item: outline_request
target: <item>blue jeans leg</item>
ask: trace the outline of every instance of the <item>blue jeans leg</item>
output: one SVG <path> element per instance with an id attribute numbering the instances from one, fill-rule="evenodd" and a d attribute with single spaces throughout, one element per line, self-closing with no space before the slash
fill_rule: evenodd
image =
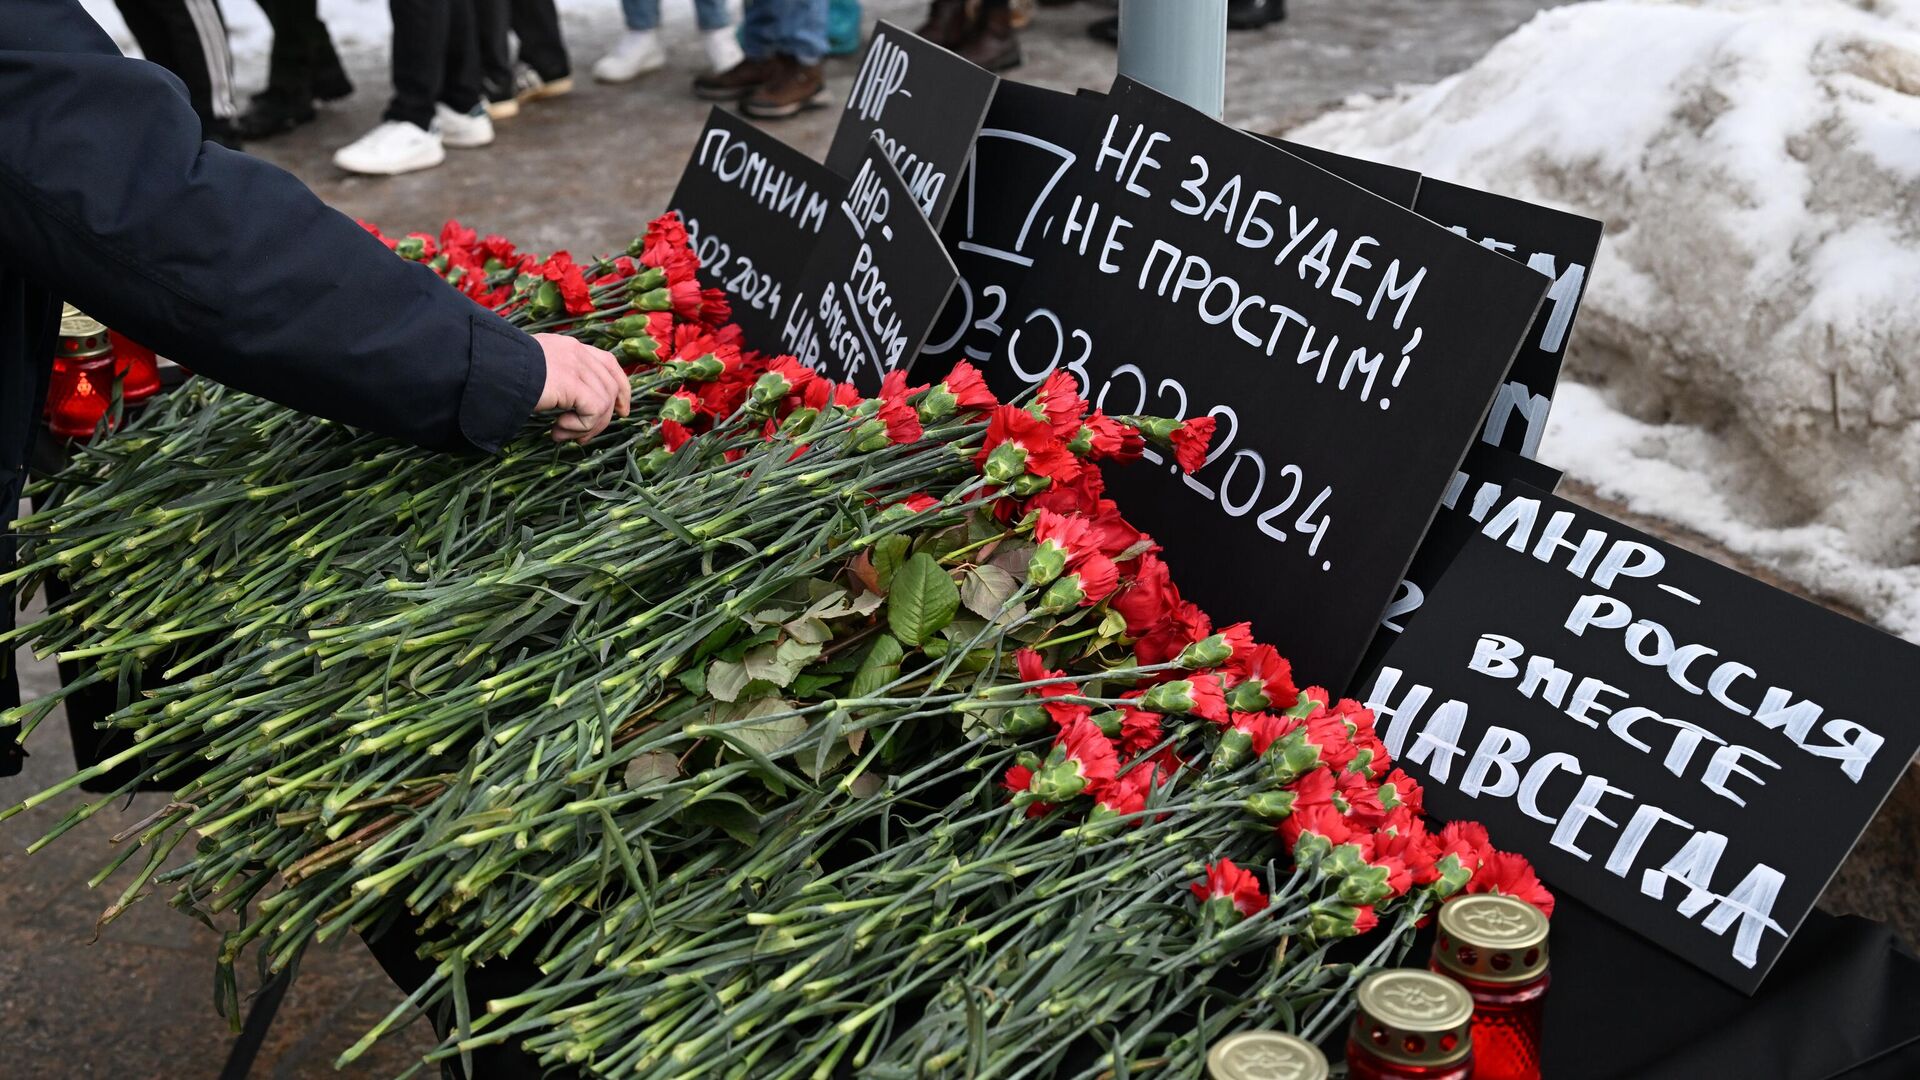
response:
<path id="1" fill-rule="evenodd" d="M 703 31 L 710 31 L 728 28 L 733 23 L 727 0 L 695 0 L 696 15 L 698 27 Z"/>
<path id="2" fill-rule="evenodd" d="M 660 23 L 659 0 L 621 0 L 625 24 L 631 30 L 641 31 L 656 29 Z"/>
<path id="3" fill-rule="evenodd" d="M 784 51 L 804 64 L 815 64 L 821 62 L 828 52 L 828 35 L 827 30 L 829 0 L 781 0 L 780 5 L 784 9 L 783 28 Z"/>

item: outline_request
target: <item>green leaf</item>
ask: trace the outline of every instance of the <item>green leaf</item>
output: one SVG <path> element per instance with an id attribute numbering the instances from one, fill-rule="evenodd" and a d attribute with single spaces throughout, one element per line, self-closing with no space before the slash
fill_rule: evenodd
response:
<path id="1" fill-rule="evenodd" d="M 743 845 L 751 846 L 758 840 L 760 825 L 759 816 L 750 810 L 730 802 L 704 800 L 687 808 L 681 815 L 686 820 L 694 824 L 718 828 Z"/>
<path id="2" fill-rule="evenodd" d="M 972 612 L 984 619 L 995 620 L 1001 617 L 1003 608 L 1018 589 L 1019 584 L 1012 574 L 996 565 L 975 566 L 966 571 L 960 590 L 961 602 Z"/>
<path id="3" fill-rule="evenodd" d="M 819 656 L 823 649 L 820 645 L 790 640 L 774 644 L 762 645 L 750 651 L 743 660 L 744 670 L 750 678 L 767 682 L 776 688 L 784 688 L 796 678 L 808 663 Z"/>
<path id="4" fill-rule="evenodd" d="M 808 725 L 804 717 L 790 715 L 730 729 L 721 733 L 727 740 L 750 748 L 763 756 L 769 756 L 787 746 L 806 733 Z M 759 698 L 743 706 L 737 706 L 717 711 L 715 721 L 726 723 L 791 711 L 792 704 L 778 697 Z"/>
<path id="5" fill-rule="evenodd" d="M 928 640 L 952 619 L 960 604 L 960 592 L 946 570 L 931 556 L 922 552 L 907 560 L 895 574 L 889 593 L 887 612 L 889 626 L 894 636 L 904 643 L 917 646 Z"/>
<path id="6" fill-rule="evenodd" d="M 867 651 L 854 677 L 849 693 L 852 698 L 863 698 L 876 693 L 879 689 L 898 678 L 904 650 L 898 641 L 891 636 L 883 634 L 877 638 Z"/>
<path id="7" fill-rule="evenodd" d="M 642 754 L 627 763 L 624 773 L 627 788 L 637 790 L 646 788 L 655 783 L 664 783 L 678 778 L 681 774 L 676 758 L 670 753 L 655 751 Z"/>
<path id="8" fill-rule="evenodd" d="M 830 640 L 832 636 L 831 630 L 824 621 L 817 617 L 809 615 L 783 623 L 783 628 L 793 640 L 804 644 L 817 645 Z"/>
<path id="9" fill-rule="evenodd" d="M 874 543 L 871 556 L 876 575 L 876 579 L 882 591 L 891 591 L 893 578 L 901 567 L 906 563 L 910 540 L 907 536 L 897 534 L 881 538 Z"/>
<path id="10" fill-rule="evenodd" d="M 744 663 L 716 659 L 709 668 L 706 679 L 706 691 L 719 702 L 735 702 L 751 678 Z"/>

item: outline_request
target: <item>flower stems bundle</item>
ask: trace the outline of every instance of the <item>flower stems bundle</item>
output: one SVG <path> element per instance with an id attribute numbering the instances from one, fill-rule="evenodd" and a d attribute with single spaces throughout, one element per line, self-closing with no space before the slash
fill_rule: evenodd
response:
<path id="1" fill-rule="evenodd" d="M 237 1003 L 236 959 L 251 946 L 267 971 L 288 970 L 313 941 L 405 925 L 434 974 L 343 1060 L 421 1007 L 445 1007 L 448 1035 L 430 1061 L 513 1042 L 549 1063 L 607 1076 L 1032 1075 L 1198 1069 L 1208 1041 L 1233 1028 L 1273 1023 L 1322 1036 L 1341 1018 L 1360 974 L 1403 953 L 1415 924 L 1453 891 L 1499 889 L 1551 906 L 1523 859 L 1495 851 L 1475 825 L 1428 831 L 1417 784 L 1389 764 L 1365 708 L 1295 684 L 1287 662 L 1240 624 L 1221 629 L 1179 594 L 1157 548 L 1102 495 L 1102 464 L 1167 453 L 1190 469 L 1204 458 L 1211 422 L 1103 416 L 1059 373 L 1025 403 L 1000 404 L 968 365 L 925 387 L 894 375 L 868 400 L 784 358 L 747 352 L 670 216 L 619 256 L 579 266 L 561 252 L 542 261 L 458 227 L 389 243 L 521 326 L 573 334 L 617 351 L 632 371 L 634 415 L 586 447 L 522 440 L 489 462 L 436 457 L 198 384 L 77 458 L 52 509 L 23 521 L 22 583 L 60 574 L 74 594 L 16 636 L 87 669 L 62 691 L 14 712 L 27 731 L 79 686 L 113 685 L 133 747 L 4 812 L 7 817 L 128 763 L 138 777 L 65 815 L 38 848 L 145 782 L 174 791 L 93 883 L 129 871 L 103 922 L 154 889 L 221 932 L 221 1007 Z M 480 1001 L 466 987 L 476 965 L 530 956 L 543 975 L 520 994 Z"/>

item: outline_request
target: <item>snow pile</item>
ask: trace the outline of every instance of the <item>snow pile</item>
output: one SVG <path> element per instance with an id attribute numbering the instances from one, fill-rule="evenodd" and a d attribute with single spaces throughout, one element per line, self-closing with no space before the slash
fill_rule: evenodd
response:
<path id="1" fill-rule="evenodd" d="M 1898 633 L 1920 637 L 1920 460 L 1920 0 L 1694 0 L 1676 3 L 1616 0 L 1550 9 L 1519 29 L 1465 73 L 1382 101 L 1356 101 L 1289 134 L 1293 139 L 1599 217 L 1609 225 L 1569 359 L 1571 376 L 1605 387 L 1605 397 L 1570 388 L 1560 396 L 1542 456 L 1632 506 L 1695 528 L 1820 592 L 1854 604 Z"/>

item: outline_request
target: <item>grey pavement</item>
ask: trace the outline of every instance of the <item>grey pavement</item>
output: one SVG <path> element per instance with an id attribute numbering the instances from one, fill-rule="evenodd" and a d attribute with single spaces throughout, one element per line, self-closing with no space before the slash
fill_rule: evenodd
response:
<path id="1" fill-rule="evenodd" d="M 300 132 L 256 145 L 255 152 L 298 173 L 332 204 L 393 231 L 434 230 L 449 216 L 538 250 L 566 247 L 580 254 L 616 248 L 663 208 L 706 113 L 686 90 L 699 58 L 690 26 L 667 27 L 674 53 L 669 69 L 623 87 L 598 86 L 584 71 L 620 28 L 612 0 L 605 11 L 566 24 L 581 77 L 573 95 L 527 107 L 485 151 L 451 151 L 446 166 L 413 176 L 378 180 L 344 176 L 329 164 L 330 153 L 374 123 L 385 100 L 384 56 L 361 52 L 347 58 L 362 92 Z M 159 806 L 159 796 L 136 797 L 126 809 L 104 812 L 30 858 L 21 849 L 83 800 L 70 794 L 0 826 L 0 1076 L 16 1079 L 99 1077 L 193 1080 L 216 1077 L 232 1036 L 211 1009 L 214 934 L 159 902 L 137 904 L 93 941 L 95 919 L 118 891 L 85 884 L 110 856 L 108 837 Z M 1264 131 L 1280 131 L 1356 93 L 1382 93 L 1401 83 L 1432 81 L 1460 69 L 1545 4 L 1522 0 L 1297 0 L 1291 20 L 1263 32 L 1230 35 L 1228 122 Z M 278 1080 L 333 1075 L 332 1059 L 401 999 L 356 938 L 311 950 L 253 1074 Z M 1920 909 L 1910 892 L 1920 845 L 1920 785 L 1910 776 L 1828 892 L 1826 907 L 1899 920 L 1911 939 L 1920 930 Z M 1012 75 L 1054 88 L 1104 87 L 1113 75 L 1113 51 L 1082 33 L 1099 6 L 1043 9 L 1023 38 L 1028 63 Z M 57 712 L 35 735 L 27 773 L 0 783 L 0 802 L 9 803 L 60 780 L 72 766 L 65 721 Z M 419 1020 L 339 1076 L 396 1076 L 433 1038 Z M 774 127 L 781 136 L 817 158 L 830 138 L 834 112 L 823 109 Z M 912 0 L 870 2 L 868 14 L 914 25 L 920 6 Z M 21 653 L 29 696 L 50 689 L 57 675 Z M 837 60 L 828 73 L 837 98 L 852 78 L 853 61 Z M 1665 534 L 1724 560 L 1725 553 L 1665 529 Z"/>

